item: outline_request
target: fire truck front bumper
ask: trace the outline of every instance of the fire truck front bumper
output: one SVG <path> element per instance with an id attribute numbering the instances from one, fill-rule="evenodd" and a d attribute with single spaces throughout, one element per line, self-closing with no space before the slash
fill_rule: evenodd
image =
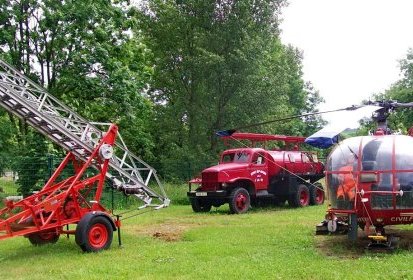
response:
<path id="1" fill-rule="evenodd" d="M 218 190 L 216 191 L 191 191 L 187 192 L 187 196 L 191 199 L 191 198 L 204 199 L 206 200 L 211 199 L 225 199 L 227 196 L 227 192 L 224 190 Z"/>

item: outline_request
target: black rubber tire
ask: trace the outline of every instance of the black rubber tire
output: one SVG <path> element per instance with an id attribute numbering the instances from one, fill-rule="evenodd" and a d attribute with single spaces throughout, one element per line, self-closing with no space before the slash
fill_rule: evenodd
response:
<path id="1" fill-rule="evenodd" d="M 303 184 L 299 184 L 297 188 L 297 192 L 291 195 L 290 196 L 288 200 L 290 206 L 295 207 L 304 207 L 309 205 L 309 200 L 310 194 L 309 190 L 307 186 Z M 309 199 L 305 199 L 305 201 L 302 200 L 302 195 L 307 196 L 305 197 Z"/>
<path id="2" fill-rule="evenodd" d="M 85 252 L 96 252 L 108 249 L 112 243 L 113 237 L 113 228 L 111 223 L 109 220 L 110 218 L 103 215 L 97 215 L 92 213 L 88 213 L 81 219 L 76 228 L 75 234 L 75 238 L 76 242 L 81 248 Z"/>
<path id="3" fill-rule="evenodd" d="M 229 204 L 230 212 L 233 214 L 241 214 L 247 212 L 251 205 L 250 195 L 246 189 L 241 187 L 237 187 L 231 191 L 229 198 Z"/>
<path id="4" fill-rule="evenodd" d="M 191 200 L 191 204 L 193 211 L 198 213 L 199 212 L 209 212 L 211 209 L 211 204 L 206 202 L 201 201 L 197 198 L 192 198 Z"/>
<path id="5" fill-rule="evenodd" d="M 325 197 L 325 192 L 320 190 L 321 188 L 323 191 L 323 187 L 321 183 L 316 182 L 315 184 L 314 182 L 314 186 L 312 185 L 309 186 L 310 198 L 310 205 L 321 205 L 324 203 Z"/>
<path id="6" fill-rule="evenodd" d="M 47 232 L 43 232 L 33 233 L 27 236 L 27 237 L 32 245 L 37 246 L 41 246 L 47 244 L 55 244 L 58 240 L 60 236 L 59 234 L 58 234 L 54 231 L 45 231 Z"/>

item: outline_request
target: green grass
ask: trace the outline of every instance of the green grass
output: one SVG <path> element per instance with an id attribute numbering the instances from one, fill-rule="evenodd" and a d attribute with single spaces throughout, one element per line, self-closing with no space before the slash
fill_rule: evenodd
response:
<path id="1" fill-rule="evenodd" d="M 208 213 L 193 213 L 190 206 L 182 205 L 173 205 L 168 208 L 151 212 L 125 220 L 122 227 L 123 247 L 118 247 L 116 233 L 111 249 L 95 254 L 83 254 L 72 237 L 68 239 L 62 235 L 57 244 L 40 247 L 32 247 L 26 238 L 18 237 L 0 241 L 0 279 L 242 279 L 413 279 L 413 253 L 407 249 L 400 249 L 392 254 L 378 254 L 367 253 L 360 249 L 360 243 L 352 247 L 343 236 L 314 236 L 314 227 L 325 213 L 325 206 L 292 209 L 287 207 L 277 208 L 257 209 L 243 215 L 227 215 L 228 208 L 223 206 Z"/>
<path id="2" fill-rule="evenodd" d="M 17 186 L 14 181 L 10 178 L 7 178 L 3 177 L 4 178 L 0 178 L 0 187 L 3 192 L 0 193 L 0 194 L 7 195 L 16 195 L 17 193 Z"/>

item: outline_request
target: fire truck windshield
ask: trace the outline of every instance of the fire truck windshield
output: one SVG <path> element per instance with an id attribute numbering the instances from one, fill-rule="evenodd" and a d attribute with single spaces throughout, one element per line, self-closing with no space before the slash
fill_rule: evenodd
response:
<path id="1" fill-rule="evenodd" d="M 250 154 L 246 151 L 238 151 L 234 152 L 223 154 L 222 163 L 245 163 L 249 162 L 250 156 Z"/>

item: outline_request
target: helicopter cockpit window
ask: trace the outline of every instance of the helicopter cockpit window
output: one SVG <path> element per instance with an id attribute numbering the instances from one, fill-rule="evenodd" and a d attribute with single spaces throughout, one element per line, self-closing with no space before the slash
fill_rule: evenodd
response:
<path id="1" fill-rule="evenodd" d="M 392 157 L 393 151 L 393 137 L 384 137 L 376 138 L 372 137 L 370 141 L 366 136 L 362 149 L 362 171 L 375 171 L 379 173 L 379 178 L 378 182 L 371 185 L 371 205 L 373 209 L 393 209 L 393 193 L 392 195 L 393 185 Z"/>
<path id="2" fill-rule="evenodd" d="M 388 137 L 386 138 L 374 138 L 369 141 L 364 141 L 362 151 L 362 171 L 374 171 L 379 170 L 383 171 L 385 170 L 390 171 L 392 168 L 392 158 L 393 138 Z"/>
<path id="3" fill-rule="evenodd" d="M 361 137 L 354 137 L 345 140 L 335 147 L 335 148 L 330 155 L 328 159 L 326 169 L 330 171 L 338 171 L 339 169 L 347 164 L 350 159 L 356 165 L 357 165 L 358 154 Z"/>
<path id="4" fill-rule="evenodd" d="M 412 170 L 413 172 L 413 138 L 409 136 L 403 136 L 399 135 L 395 140 L 395 146 L 396 170 Z"/>
<path id="5" fill-rule="evenodd" d="M 396 178 L 395 183 L 395 191 L 399 192 L 396 196 L 396 208 L 400 209 L 413 208 L 413 142 L 413 138 L 408 136 L 397 136 L 395 140 L 395 155 L 396 169 L 395 174 Z"/>
<path id="6" fill-rule="evenodd" d="M 352 209 L 354 206 L 356 191 L 356 183 L 357 177 L 356 172 L 358 169 L 358 155 L 361 137 L 354 137 L 345 140 L 335 147 L 328 159 L 326 167 L 327 175 L 327 179 L 329 191 L 329 199 L 333 208 L 344 209 Z"/>

